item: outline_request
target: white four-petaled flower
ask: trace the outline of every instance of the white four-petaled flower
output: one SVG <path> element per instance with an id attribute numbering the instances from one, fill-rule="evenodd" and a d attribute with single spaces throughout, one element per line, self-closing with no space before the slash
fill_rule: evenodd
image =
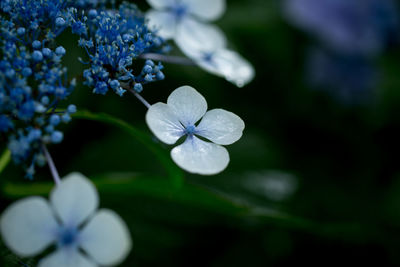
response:
<path id="1" fill-rule="evenodd" d="M 0 221 L 0 230 L 6 245 L 19 256 L 28 257 L 37 255 L 52 244 L 56 244 L 57 250 L 39 261 L 38 267 L 92 267 L 119 264 L 126 256 L 131 248 L 131 241 L 128 229 L 120 217 L 111 210 L 103 209 L 96 212 L 99 202 L 97 191 L 92 183 L 85 177 L 78 173 L 73 173 L 62 179 L 61 184 L 51 191 L 50 204 L 45 198 L 34 196 L 20 200 L 14 203 L 4 211 Z"/>
<path id="2" fill-rule="evenodd" d="M 203 96 L 190 86 L 182 86 L 173 91 L 168 98 L 167 103 L 157 103 L 151 106 L 146 115 L 146 121 L 152 132 L 163 142 L 169 144 L 175 144 L 181 137 L 186 136 L 185 141 L 181 144 L 172 149 L 171 154 L 172 158 L 178 166 L 190 172 L 206 175 L 216 174 L 225 169 L 229 162 L 229 156 L 228 152 L 222 145 L 228 145 L 234 143 L 241 137 L 245 126 L 243 120 L 236 115 L 223 109 L 214 109 L 207 112 L 207 103 Z M 208 141 L 201 140 L 206 138 Z M 197 123 L 201 118 L 201 122 Z"/>
<path id="3" fill-rule="evenodd" d="M 225 12 L 225 0 L 147 0 L 147 2 L 154 8 L 147 12 L 146 16 L 149 20 L 149 25 L 158 29 L 159 29 L 158 34 L 164 38 L 167 39 L 175 38 L 181 27 L 190 24 L 200 24 L 206 21 L 212 21 L 218 19 Z"/>
<path id="4" fill-rule="evenodd" d="M 248 83 L 254 78 L 255 74 L 254 68 L 249 62 L 236 52 L 226 48 L 226 38 L 220 29 L 212 25 L 202 24 L 191 24 L 189 23 L 180 29 L 175 40 L 175 42 L 182 52 L 191 59 L 199 66 L 205 70 L 215 75 L 221 76 L 238 87 L 242 87 Z"/>
<path id="5" fill-rule="evenodd" d="M 146 15 L 149 20 L 149 26 L 159 30 L 158 34 L 167 39 L 173 39 L 182 52 L 191 59 L 199 66 L 205 70 L 215 75 L 221 76 L 239 87 L 243 86 L 250 82 L 254 77 L 255 73 L 253 66 L 245 59 L 235 52 L 226 48 L 227 44 L 226 39 L 222 31 L 217 27 L 207 23 L 220 17 L 225 10 L 225 0 L 148 0 L 149 4 L 153 7 Z"/>

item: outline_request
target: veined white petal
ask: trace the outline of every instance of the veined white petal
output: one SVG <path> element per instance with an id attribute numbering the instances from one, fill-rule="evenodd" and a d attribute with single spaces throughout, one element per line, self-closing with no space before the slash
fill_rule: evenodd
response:
<path id="1" fill-rule="evenodd" d="M 242 119 L 238 116 L 231 112 L 221 109 L 214 109 L 207 112 L 202 119 L 200 123 L 196 129 L 197 134 L 208 139 L 217 144 L 224 145 L 228 145 L 233 143 L 237 141 L 242 135 L 245 125 Z"/>
<path id="2" fill-rule="evenodd" d="M 28 256 L 33 256 L 39 253 L 52 243 L 55 242 L 58 225 L 48 203 L 44 198 L 38 197 L 28 197 L 11 204 L 4 212 L 0 220 L 0 227 L 2 236 L 5 243 L 10 249 L 18 255 L 23 257 Z"/>
<path id="3" fill-rule="evenodd" d="M 60 249 L 55 252 L 44 258 L 39 262 L 38 267 L 96 267 L 98 266 L 83 255 L 76 249 Z"/>
<path id="4" fill-rule="evenodd" d="M 148 4 L 154 8 L 157 9 L 162 9 L 174 6 L 176 1 L 177 0 L 147 0 Z"/>
<path id="5" fill-rule="evenodd" d="M 226 1 L 224 0 L 180 0 L 187 5 L 190 13 L 202 19 L 207 20 L 215 20 L 221 17 L 225 11 L 226 9 Z"/>
<path id="6" fill-rule="evenodd" d="M 192 125 L 198 121 L 207 111 L 207 103 L 204 97 L 193 88 L 189 86 L 183 86 L 176 89 L 172 92 L 168 98 L 167 103 L 178 117 L 181 123 L 185 126 Z"/>
<path id="7" fill-rule="evenodd" d="M 205 142 L 194 136 L 191 136 L 186 139 L 184 143 L 172 149 L 171 154 L 172 158 L 176 164 L 185 170 L 189 172 L 194 173 L 205 175 L 211 175 L 216 174 L 224 170 L 227 166 L 229 162 L 229 155 L 227 150 L 223 147 L 219 145 L 209 142 Z"/>
<path id="8" fill-rule="evenodd" d="M 148 125 L 151 130 L 156 136 L 159 139 L 163 142 L 169 144 L 174 144 L 184 133 L 184 129 L 177 116 L 171 107 L 166 104 L 162 103 L 158 103 L 151 105 L 146 114 L 146 121 Z"/>
<path id="9" fill-rule="evenodd" d="M 174 37 L 176 32 L 177 22 L 176 18 L 175 17 L 172 12 L 164 11 L 151 10 L 146 13 L 146 17 L 148 20 L 148 24 L 151 30 L 156 30 L 157 34 L 165 39 L 170 39 Z"/>
<path id="10" fill-rule="evenodd" d="M 97 190 L 89 179 L 79 173 L 72 173 L 61 180 L 61 182 L 51 193 L 50 199 L 55 211 L 66 227 L 71 227 L 80 225 L 83 222 L 97 209 L 99 201 Z"/>
<path id="11" fill-rule="evenodd" d="M 255 77 L 255 72 L 253 66 L 246 60 L 237 53 L 226 49 L 222 49 L 215 52 L 210 58 L 206 59 L 194 59 L 198 64 L 200 66 L 211 73 L 221 76 L 225 77 L 229 81 L 239 87 L 242 87 L 251 81 Z"/>
<path id="12" fill-rule="evenodd" d="M 199 58 L 205 55 L 213 52 L 220 49 L 225 48 L 226 44 L 226 38 L 223 32 L 216 26 L 196 21 L 196 20 L 186 17 L 177 26 L 175 41 L 177 45 L 183 53 L 192 58 Z"/>
<path id="13" fill-rule="evenodd" d="M 129 231 L 125 223 L 117 214 L 110 210 L 103 209 L 96 214 L 83 229 L 80 236 L 80 245 L 99 265 L 112 265 L 120 263 L 127 255 L 131 249 L 132 244 Z"/>

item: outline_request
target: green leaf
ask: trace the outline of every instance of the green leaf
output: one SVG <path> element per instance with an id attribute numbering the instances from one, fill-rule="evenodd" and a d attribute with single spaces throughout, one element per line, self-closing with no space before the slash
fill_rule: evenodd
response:
<path id="1" fill-rule="evenodd" d="M 0 174 L 2 173 L 10 161 L 11 159 L 11 154 L 10 150 L 6 149 L 5 149 L 0 158 Z"/>
<path id="2" fill-rule="evenodd" d="M 351 222 L 321 223 L 295 216 L 289 214 L 281 211 L 263 206 L 262 207 L 243 201 L 237 200 L 226 194 L 222 194 L 213 190 L 197 185 L 186 182 L 179 189 L 169 182 L 161 177 L 141 175 L 129 173 L 113 173 L 98 175 L 91 179 L 101 194 L 107 194 L 111 196 L 126 197 L 138 196 L 142 198 L 150 198 L 159 200 L 161 206 L 165 202 L 174 203 L 192 208 L 198 208 L 210 212 L 219 214 L 237 221 L 247 221 L 256 222 L 260 224 L 269 224 L 288 229 L 302 231 L 325 237 L 342 240 L 353 239 L 357 240 L 359 236 L 368 237 L 373 236 L 378 230 L 373 227 L 355 222 Z M 47 182 L 36 182 L 31 184 L 6 182 L 2 188 L 3 195 L 11 199 L 34 195 L 40 195 L 47 196 L 54 184 Z"/>
<path id="3" fill-rule="evenodd" d="M 148 148 L 154 155 L 164 167 L 169 177 L 175 188 L 178 188 L 182 186 L 184 179 L 183 171 L 172 161 L 168 152 L 155 143 L 149 135 L 135 128 L 131 125 L 124 121 L 107 114 L 101 113 L 94 113 L 87 111 L 79 111 L 73 115 L 74 118 L 81 119 L 96 121 L 112 125 L 119 128 L 123 130 L 129 134 Z"/>
<path id="4" fill-rule="evenodd" d="M 151 176 L 142 176 L 129 173 L 119 173 L 115 174 L 103 174 L 91 179 L 101 194 L 109 194 L 121 196 L 130 196 L 134 195 L 158 199 L 161 201 L 167 201 L 182 205 L 199 208 L 226 216 L 238 218 L 254 218 L 266 222 L 266 221 L 284 224 L 297 228 L 311 227 L 311 223 L 304 220 L 293 217 L 279 211 L 265 208 L 257 207 L 235 201 L 227 196 L 210 190 L 201 186 L 188 183 L 183 184 L 179 189 L 161 177 Z M 10 198 L 19 198 L 32 195 L 41 195 L 46 196 L 54 185 L 53 183 L 43 182 L 36 182 L 31 184 L 6 182 L 3 186 L 2 190 L 4 195 Z"/>

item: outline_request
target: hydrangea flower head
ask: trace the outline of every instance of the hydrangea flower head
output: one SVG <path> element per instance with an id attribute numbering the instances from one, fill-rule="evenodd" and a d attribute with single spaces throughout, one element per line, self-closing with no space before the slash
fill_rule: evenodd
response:
<path id="1" fill-rule="evenodd" d="M 15 202 L 5 210 L 0 220 L 0 228 L 5 244 L 19 256 L 26 257 L 37 255 L 52 244 L 56 244 L 57 250 L 39 261 L 38 267 L 95 267 L 99 265 L 104 266 L 117 264 L 125 258 L 131 247 L 131 241 L 128 229 L 120 217 L 111 210 L 103 209 L 96 211 L 99 203 L 98 195 L 94 186 L 89 180 L 79 173 L 72 173 L 63 179 L 60 184 L 51 192 L 50 203 L 42 197 L 29 197 Z"/>
<path id="2" fill-rule="evenodd" d="M 198 21 L 212 21 L 218 19 L 224 13 L 226 4 L 225 5 L 225 0 L 146 0 L 154 9 L 150 10 L 146 15 L 149 20 L 150 26 L 157 28 L 159 31 L 160 36 L 167 39 L 174 38 L 180 27 L 187 26 L 188 23 L 194 24 L 201 23 Z"/>
<path id="3" fill-rule="evenodd" d="M 210 175 L 218 173 L 225 169 L 229 162 L 229 156 L 228 152 L 222 145 L 228 145 L 237 141 L 242 135 L 245 125 L 241 118 L 231 112 L 221 109 L 214 109 L 207 112 L 207 103 L 203 96 L 190 86 L 182 86 L 173 91 L 168 98 L 167 103 L 157 103 L 151 106 L 146 115 L 146 121 L 152 132 L 163 142 L 169 144 L 175 144 L 182 137 L 186 137 L 183 143 L 172 149 L 171 154 L 172 158 L 178 166 L 190 172 L 206 175 Z"/>
<path id="4" fill-rule="evenodd" d="M 89 63 L 90 67 L 84 71 L 85 84 L 93 88 L 93 92 L 99 94 L 106 94 L 110 89 L 121 96 L 126 92 L 126 88 L 131 88 L 138 84 L 143 85 L 152 82 L 164 79 L 163 67 L 160 63 L 156 68 L 153 63 L 149 64 L 145 64 L 141 72 L 137 73 L 133 73 L 133 61 L 138 58 L 141 54 L 149 52 L 157 52 L 162 53 L 166 47 L 163 39 L 148 29 L 144 16 L 136 6 L 132 4 L 122 3 L 117 12 L 110 10 L 104 10 L 100 12 L 91 9 L 88 13 L 89 17 L 84 16 L 82 20 L 77 22 L 87 25 L 87 34 L 80 34 L 79 45 L 85 49 L 89 57 Z"/>
<path id="5" fill-rule="evenodd" d="M 337 0 L 286 0 L 285 12 L 289 20 L 301 28 L 315 35 L 333 49 L 341 52 L 354 53 L 373 54 L 381 51 L 394 33 L 398 32 L 398 17 L 395 4 L 393 0 L 367 0 L 359 1 Z"/>
<path id="6" fill-rule="evenodd" d="M 63 138 L 63 133 L 56 128 L 60 120 L 49 120 L 52 115 L 63 117 L 62 122 L 67 124 L 70 112 L 66 111 L 61 114 L 55 115 L 54 111 L 71 93 L 75 86 L 75 79 L 69 80 L 67 74 L 67 68 L 61 63 L 66 51 L 62 46 L 58 46 L 54 38 L 65 29 L 62 18 L 66 13 L 67 2 L 59 0 L 27 1 L 18 0 L 1 1 L 0 7 L 0 135 L 7 141 L 7 145 L 12 154 L 13 161 L 17 164 L 21 164 L 26 171 L 26 178 L 32 178 L 35 172 L 35 167 L 46 163 L 41 148 L 41 144 L 60 143 Z"/>

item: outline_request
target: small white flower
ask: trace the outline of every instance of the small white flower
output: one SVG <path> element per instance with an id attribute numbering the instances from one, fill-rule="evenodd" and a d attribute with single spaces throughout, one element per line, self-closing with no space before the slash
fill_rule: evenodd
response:
<path id="1" fill-rule="evenodd" d="M 91 267 L 113 265 L 120 263 L 126 256 L 131 248 L 131 241 L 128 229 L 120 217 L 111 210 L 103 209 L 96 212 L 99 202 L 97 191 L 92 183 L 85 177 L 78 173 L 72 173 L 63 179 L 60 184 L 51 192 L 50 203 L 44 198 L 35 196 L 26 198 L 18 201 L 9 206 L 4 212 L 0 220 L 0 229 L 5 244 L 16 254 L 23 257 L 29 257 L 37 255 L 52 244 L 56 244 L 57 250 L 39 261 L 38 267 Z"/>
<path id="2" fill-rule="evenodd" d="M 182 25 L 186 25 L 188 23 L 194 23 L 198 24 L 202 21 L 212 21 L 221 17 L 225 10 L 226 6 L 225 0 L 146 0 L 154 9 L 150 10 L 146 15 L 149 20 L 149 25 L 159 30 L 158 34 L 166 39 L 174 38 Z"/>
<path id="3" fill-rule="evenodd" d="M 151 106 L 146 115 L 146 121 L 152 132 L 163 142 L 169 144 L 175 144 L 180 137 L 187 136 L 186 140 L 181 144 L 172 149 L 171 155 L 176 164 L 189 172 L 207 175 L 215 174 L 220 172 L 225 169 L 229 162 L 229 155 L 227 150 L 220 145 L 228 145 L 237 141 L 242 135 L 245 125 L 241 118 L 232 113 L 222 109 L 214 109 L 207 112 L 207 103 L 203 96 L 190 86 L 182 86 L 173 91 L 168 98 L 167 103 L 157 103 Z M 198 137 L 207 139 L 212 142 L 204 141 Z M 200 123 L 196 124 L 200 119 Z"/>
<path id="4" fill-rule="evenodd" d="M 218 27 L 211 25 L 191 23 L 189 22 L 181 27 L 175 39 L 177 45 L 183 53 L 194 61 L 198 65 L 205 70 L 213 74 L 223 77 L 237 86 L 241 87 L 247 84 L 254 78 L 255 74 L 253 66 L 236 52 L 226 49 L 226 38 Z"/>

